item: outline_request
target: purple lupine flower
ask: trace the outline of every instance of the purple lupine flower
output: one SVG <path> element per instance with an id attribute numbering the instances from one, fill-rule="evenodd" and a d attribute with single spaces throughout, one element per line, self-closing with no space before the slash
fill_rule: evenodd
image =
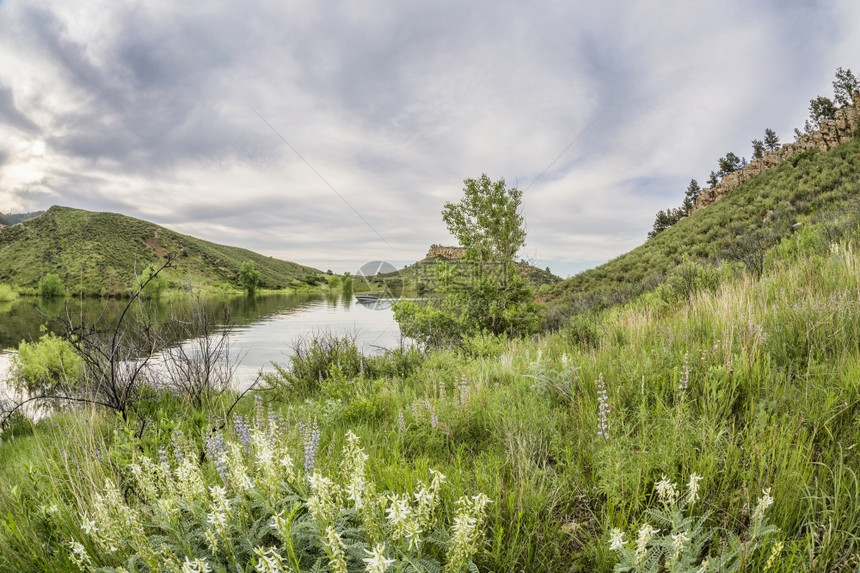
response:
<path id="1" fill-rule="evenodd" d="M 181 429 L 175 429 L 172 433 L 171 439 L 173 450 L 174 458 L 178 466 L 184 462 L 184 451 L 185 437 Z"/>
<path id="2" fill-rule="evenodd" d="M 226 460 L 226 447 L 223 435 L 220 431 L 206 439 L 205 445 L 207 453 L 220 476 L 225 484 L 228 483 L 227 467 Z"/>
<path id="3" fill-rule="evenodd" d="M 398 413 L 398 427 L 401 433 L 404 433 L 406 430 L 405 417 L 402 411 Z"/>
<path id="4" fill-rule="evenodd" d="M 246 453 L 250 450 L 251 444 L 251 432 L 249 426 L 242 415 L 236 415 L 234 422 L 234 428 L 239 439 L 243 446 L 244 450 Z"/>
<path id="5" fill-rule="evenodd" d="M 602 373 L 599 376 L 597 386 L 597 394 L 599 407 L 598 410 L 598 430 L 597 435 L 607 440 L 609 439 L 609 420 L 608 420 L 610 409 L 608 399 L 608 395 Z"/>
<path id="6" fill-rule="evenodd" d="M 159 460 L 162 465 L 166 470 L 170 471 L 170 465 L 166 450 L 163 448 L 159 448 L 158 451 L 159 456 Z"/>

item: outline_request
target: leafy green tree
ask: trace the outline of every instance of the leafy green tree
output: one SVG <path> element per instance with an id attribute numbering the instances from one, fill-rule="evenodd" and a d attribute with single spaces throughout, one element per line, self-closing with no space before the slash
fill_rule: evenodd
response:
<path id="1" fill-rule="evenodd" d="M 695 179 L 692 178 L 685 192 L 685 196 L 681 208 L 684 216 L 691 214 L 695 206 L 697 198 L 701 192 L 701 188 Z"/>
<path id="2" fill-rule="evenodd" d="M 672 213 L 673 209 L 671 208 L 665 211 L 661 210 L 657 212 L 652 229 L 648 234 L 649 239 L 656 237 L 660 233 L 672 226 L 675 222 Z"/>
<path id="3" fill-rule="evenodd" d="M 254 295 L 261 282 L 261 273 L 257 271 L 253 261 L 245 261 L 241 266 L 238 275 L 239 282 L 243 289 L 249 296 Z"/>
<path id="4" fill-rule="evenodd" d="M 760 159 L 763 157 L 765 146 L 762 140 L 755 139 L 751 142 L 753 150 L 753 159 Z"/>
<path id="5" fill-rule="evenodd" d="M 808 133 L 813 130 L 820 129 L 822 122 L 835 117 L 836 108 L 833 102 L 828 98 L 824 96 L 819 96 L 814 99 L 810 100 L 810 105 L 809 110 L 812 130 L 807 130 Z"/>
<path id="6" fill-rule="evenodd" d="M 53 273 L 48 273 L 39 281 L 38 290 L 39 295 L 44 298 L 50 298 L 61 297 L 65 295 L 65 290 L 62 281 L 58 275 Z"/>
<path id="7" fill-rule="evenodd" d="M 840 106 L 853 105 L 853 93 L 860 90 L 860 83 L 850 69 L 843 70 L 840 66 L 836 72 L 836 78 L 833 83 L 834 95 L 835 102 Z"/>
<path id="8" fill-rule="evenodd" d="M 68 393 L 77 388 L 84 375 L 82 360 L 70 343 L 52 333 L 46 333 L 36 342 L 21 341 L 16 354 L 12 358 L 12 384 L 31 395 L 40 394 L 50 395 Z"/>
<path id="9" fill-rule="evenodd" d="M 728 152 L 725 156 L 719 159 L 719 174 L 721 177 L 738 170 L 742 167 L 742 163 L 739 157 L 732 152 Z"/>
<path id="10" fill-rule="evenodd" d="M 504 179 L 492 181 L 486 174 L 477 179 L 465 179 L 464 195 L 459 203 L 445 203 L 442 216 L 448 230 L 464 249 L 463 256 L 455 263 L 437 263 L 436 268 L 437 292 L 442 298 L 435 304 L 421 304 L 409 301 L 397 303 L 394 308 L 395 315 L 405 335 L 431 346 L 456 345 L 465 337 L 481 333 L 514 336 L 527 335 L 538 331 L 543 322 L 543 306 L 535 302 L 533 290 L 520 275 L 515 264 L 515 256 L 525 242 L 526 231 L 521 210 L 522 190 L 506 187 Z"/>
<path id="11" fill-rule="evenodd" d="M 779 138 L 773 129 L 767 128 L 765 132 L 764 142 L 763 140 L 764 145 L 767 150 L 772 151 L 779 149 L 780 145 Z"/>
<path id="12" fill-rule="evenodd" d="M 711 171 L 708 180 L 708 184 L 710 188 L 712 188 L 716 186 L 719 182 L 718 175 L 715 171 Z"/>
<path id="13" fill-rule="evenodd" d="M 484 174 L 478 179 L 465 179 L 464 196 L 459 203 L 446 203 L 441 214 L 449 232 L 456 237 L 465 251 L 465 258 L 481 262 L 504 263 L 513 262 L 516 254 L 525 243 L 526 234 L 523 217 L 520 212 L 522 192 L 515 188 L 506 188 L 504 179 L 494 182 Z"/>
<path id="14" fill-rule="evenodd" d="M 141 293 L 142 298 L 157 300 L 159 299 L 168 285 L 167 281 L 162 274 L 158 274 L 156 266 L 150 265 L 144 272 L 143 277 L 140 277 L 141 280 L 146 280 L 146 286 Z"/>

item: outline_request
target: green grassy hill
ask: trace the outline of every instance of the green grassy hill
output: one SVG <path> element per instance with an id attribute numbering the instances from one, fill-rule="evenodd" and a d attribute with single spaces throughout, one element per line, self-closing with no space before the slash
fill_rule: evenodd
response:
<path id="1" fill-rule="evenodd" d="M 748 180 L 721 200 L 695 212 L 639 247 L 594 269 L 586 271 L 559 283 L 550 289 L 546 298 L 554 301 L 567 312 L 580 312 L 623 302 L 660 284 L 675 273 L 685 259 L 708 263 L 736 260 L 750 266 L 759 262 L 756 258 L 781 239 L 791 235 L 805 226 L 821 223 L 825 232 L 832 232 L 849 219 L 860 217 L 860 139 L 855 139 L 826 152 L 812 151 L 803 152 L 771 170 Z"/>
<path id="2" fill-rule="evenodd" d="M 390 289 L 397 290 L 401 289 L 409 293 L 414 292 L 432 292 L 435 286 L 436 278 L 435 265 L 440 262 L 449 262 L 456 263 L 442 257 L 427 257 L 393 273 L 381 274 L 376 276 L 370 289 L 384 286 Z M 536 292 L 544 285 L 548 287 L 557 283 L 562 280 L 548 269 L 541 269 L 524 262 L 520 262 L 516 264 L 519 273 L 530 282 Z M 356 287 L 360 290 L 365 287 L 358 287 L 361 282 L 356 276 Z"/>
<path id="3" fill-rule="evenodd" d="M 276 289 L 287 287 L 306 278 L 323 274 L 316 269 L 264 256 L 245 249 L 221 245 L 174 232 L 152 223 L 118 214 L 94 212 L 55 206 L 40 216 L 0 230 L 0 283 L 9 283 L 24 287 L 34 287 L 45 273 L 57 273 L 69 291 L 78 292 L 81 288 L 85 294 L 120 294 L 132 286 L 135 271 L 140 272 L 150 265 L 159 265 L 170 252 L 178 253 L 174 268 L 167 270 L 165 276 L 174 287 L 190 283 L 195 287 L 225 285 L 238 286 L 235 275 L 244 261 L 252 261 L 261 275 L 262 287 Z"/>

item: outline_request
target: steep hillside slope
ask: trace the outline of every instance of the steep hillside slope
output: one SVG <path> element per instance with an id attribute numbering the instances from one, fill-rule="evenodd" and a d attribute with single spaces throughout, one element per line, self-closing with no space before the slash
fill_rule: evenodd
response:
<path id="1" fill-rule="evenodd" d="M 108 294 L 121 293 L 131 286 L 135 271 L 140 272 L 148 266 L 160 264 L 170 252 L 178 253 L 175 268 L 167 270 L 166 277 L 174 284 L 191 283 L 195 286 L 209 286 L 223 284 L 237 284 L 235 276 L 243 262 L 252 261 L 261 275 L 263 288 L 284 288 L 305 277 L 321 274 L 318 270 L 290 262 L 282 261 L 243 249 L 221 245 L 177 233 L 152 223 L 118 214 L 93 212 L 55 206 L 39 217 L 0 229 L 0 282 L 34 287 L 45 273 L 57 273 L 69 289 L 76 292 L 81 289 L 88 294 Z"/>
<path id="2" fill-rule="evenodd" d="M 856 138 L 829 151 L 809 150 L 794 156 L 777 167 L 745 181 L 721 200 L 695 212 L 639 247 L 594 269 L 583 272 L 552 287 L 547 296 L 569 312 L 598 308 L 624 301 L 659 284 L 686 259 L 714 262 L 762 252 L 782 238 L 792 234 L 805 224 L 820 221 L 838 225 L 840 219 L 857 218 L 860 213 L 860 139 Z"/>

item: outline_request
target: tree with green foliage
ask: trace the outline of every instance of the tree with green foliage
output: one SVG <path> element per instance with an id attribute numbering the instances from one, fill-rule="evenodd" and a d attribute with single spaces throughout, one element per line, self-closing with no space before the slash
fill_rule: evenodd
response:
<path id="1" fill-rule="evenodd" d="M 38 288 L 39 297 L 48 298 L 61 297 L 65 295 L 65 289 L 61 279 L 56 273 L 48 273 L 39 281 Z"/>
<path id="2" fill-rule="evenodd" d="M 707 181 L 710 188 L 712 188 L 719 184 L 719 178 L 718 174 L 714 171 L 712 170 L 709 175 L 708 181 Z"/>
<path id="3" fill-rule="evenodd" d="M 254 261 L 245 261 L 241 266 L 238 275 L 239 282 L 246 294 L 250 296 L 254 295 L 261 282 L 261 273 L 255 269 Z"/>
<path id="4" fill-rule="evenodd" d="M 819 129 L 823 121 L 835 118 L 836 107 L 833 102 L 828 98 L 824 96 L 818 96 L 810 101 L 809 111 L 812 129 L 807 129 L 807 133 Z"/>
<path id="5" fill-rule="evenodd" d="M 76 391 L 83 378 L 83 363 L 72 344 L 52 333 L 46 333 L 36 342 L 21 341 L 16 354 L 12 358 L 12 377 L 11 381 L 14 386 L 30 395 L 43 394 L 51 395 L 64 393 L 70 394 Z"/>
<path id="6" fill-rule="evenodd" d="M 765 147 L 763 141 L 758 139 L 753 139 L 751 143 L 753 149 L 753 153 L 752 155 L 753 159 L 761 159 L 763 156 Z"/>
<path id="7" fill-rule="evenodd" d="M 446 203 L 441 215 L 448 230 L 464 249 L 463 257 L 454 263 L 436 263 L 439 300 L 436 304 L 421 304 L 410 301 L 399 302 L 394 306 L 395 316 L 404 334 L 426 345 L 439 346 L 460 344 L 464 337 L 482 333 L 496 335 L 519 336 L 537 332 L 543 321 L 543 306 L 535 302 L 533 290 L 520 275 L 515 264 L 515 256 L 524 245 L 526 233 L 521 209 L 522 190 L 506 187 L 504 179 L 493 181 L 485 173 L 479 179 L 465 179 L 464 195 L 458 203 Z"/>
<path id="8" fill-rule="evenodd" d="M 840 66 L 836 72 L 836 78 L 832 83 L 834 91 L 834 101 L 840 106 L 853 105 L 853 94 L 860 90 L 860 82 L 850 69 L 843 70 Z"/>
<path id="9" fill-rule="evenodd" d="M 779 149 L 780 145 L 779 138 L 773 129 L 767 128 L 765 131 L 765 136 L 763 142 L 764 145 L 767 150 L 772 151 Z"/>
<path id="10" fill-rule="evenodd" d="M 742 161 L 737 155 L 732 152 L 728 152 L 725 156 L 720 158 L 718 162 L 719 166 L 719 176 L 721 177 L 738 170 L 742 167 Z"/>
<path id="11" fill-rule="evenodd" d="M 686 189 L 684 198 L 680 207 L 676 208 L 670 208 L 664 211 L 662 210 L 657 213 L 652 229 L 648 234 L 649 239 L 653 238 L 660 233 L 672 226 L 683 218 L 691 214 L 695 206 L 697 198 L 702 190 L 698 183 L 695 179 L 691 179 L 690 183 Z"/>
<path id="12" fill-rule="evenodd" d="M 676 223 L 681 218 L 680 209 L 669 208 L 665 211 L 661 210 L 656 214 L 655 221 L 651 230 L 648 234 L 648 239 L 653 238 Z"/>
<path id="13" fill-rule="evenodd" d="M 141 293 L 142 298 L 155 300 L 159 300 L 164 291 L 168 285 L 167 281 L 162 274 L 156 274 L 157 268 L 151 264 L 144 272 L 142 277 L 139 277 L 139 280 L 146 280 L 146 286 Z"/>
<path id="14" fill-rule="evenodd" d="M 691 179 L 691 180 L 685 192 L 685 196 L 681 208 L 683 212 L 683 216 L 687 216 L 692 213 L 692 212 L 695 207 L 696 201 L 702 190 L 696 179 Z"/>

